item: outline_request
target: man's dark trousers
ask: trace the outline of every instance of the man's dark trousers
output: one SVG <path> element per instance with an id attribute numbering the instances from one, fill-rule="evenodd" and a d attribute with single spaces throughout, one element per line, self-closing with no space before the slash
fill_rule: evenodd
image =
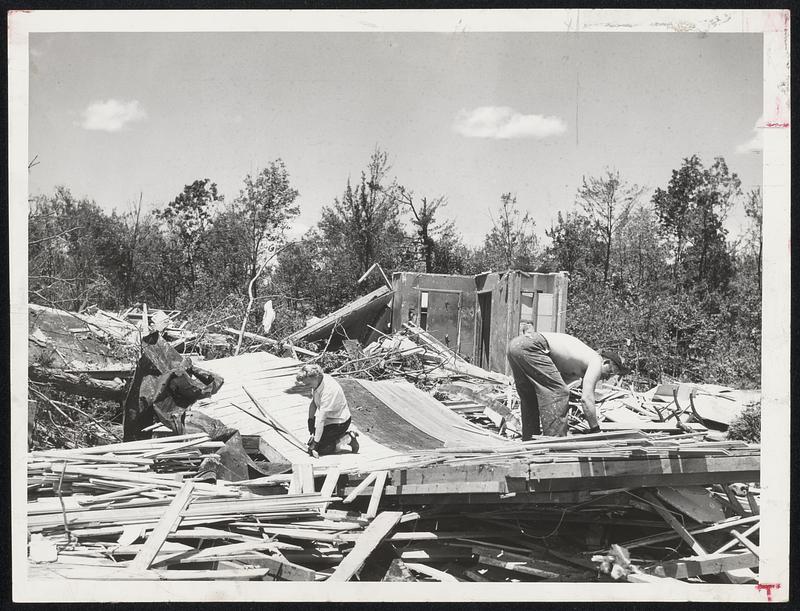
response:
<path id="1" fill-rule="evenodd" d="M 545 338 L 539 332 L 531 335 L 520 335 L 509 342 L 507 354 L 521 403 L 522 439 L 527 440 L 542 433 L 549 436 L 565 436 L 568 428 L 567 417 L 569 392 L 561 375 L 549 355 L 549 347 Z"/>

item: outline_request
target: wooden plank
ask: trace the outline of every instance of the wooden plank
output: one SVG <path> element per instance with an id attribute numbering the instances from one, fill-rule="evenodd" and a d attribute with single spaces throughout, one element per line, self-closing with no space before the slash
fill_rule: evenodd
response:
<path id="1" fill-rule="evenodd" d="M 300 473 L 301 491 L 303 493 L 312 493 L 316 492 L 312 464 L 308 463 L 302 463 L 298 465 Z"/>
<path id="2" fill-rule="evenodd" d="M 729 485 L 723 485 L 724 490 L 732 507 L 737 514 L 743 517 L 747 515 L 743 507 L 739 501 L 736 495 Z"/>
<path id="3" fill-rule="evenodd" d="M 758 558 L 760 558 L 758 547 L 754 544 L 744 535 L 735 530 L 731 530 L 731 534 L 740 542 L 744 545 L 747 550 L 753 554 Z"/>
<path id="4" fill-rule="evenodd" d="M 331 467 L 328 471 L 322 486 L 320 494 L 324 498 L 332 496 L 334 492 L 340 476 L 340 470 L 336 467 Z M 325 503 L 320 506 L 320 511 L 324 513 L 327 509 L 329 503 Z"/>
<path id="5" fill-rule="evenodd" d="M 203 443 L 210 440 L 207 436 L 205 436 L 179 444 L 172 444 L 168 447 L 164 448 L 158 448 L 144 453 L 139 456 L 142 458 L 151 458 L 171 453 Z"/>
<path id="6" fill-rule="evenodd" d="M 458 547 L 450 545 L 430 544 L 420 544 L 405 547 L 398 552 L 401 559 L 405 562 L 411 561 L 430 562 L 456 560 L 464 560 L 472 558 L 472 554 L 470 549 L 466 547 Z"/>
<path id="7" fill-rule="evenodd" d="M 505 481 L 465 482 L 440 483 L 422 484 L 411 484 L 396 486 L 386 486 L 384 494 L 393 496 L 412 495 L 466 494 L 483 494 L 487 493 L 500 494 L 504 494 L 508 492 L 508 488 Z"/>
<path id="8" fill-rule="evenodd" d="M 526 565 L 530 568 L 539 570 L 541 574 L 537 576 L 545 578 L 555 578 L 552 576 L 562 576 L 566 574 L 574 574 L 580 571 L 576 567 L 551 560 L 535 557 L 533 553 L 545 554 L 545 551 L 530 549 L 527 556 L 508 550 L 509 545 L 498 545 L 486 544 L 484 545 L 471 545 L 472 554 L 487 558 L 492 558 L 496 560 Z M 473 533 L 474 537 L 481 535 Z M 512 567 L 507 570 L 514 570 Z M 534 575 L 531 571 L 529 574 Z"/>
<path id="9" fill-rule="evenodd" d="M 656 474 L 668 474 L 687 475 L 697 472 L 710 477 L 718 473 L 739 472 L 741 477 L 748 477 L 752 475 L 757 479 L 760 473 L 760 456 L 722 456 L 686 457 L 676 456 L 664 458 L 652 458 L 596 459 L 543 464 L 531 463 L 530 468 L 530 480 L 546 480 L 570 478 L 581 479 L 604 477 L 614 477 Z M 711 478 L 710 483 L 716 482 Z"/>
<path id="10" fill-rule="evenodd" d="M 753 494 L 749 489 L 746 494 L 749 506 L 753 515 L 760 515 L 760 510 L 758 502 Z"/>
<path id="11" fill-rule="evenodd" d="M 301 494 L 303 485 L 302 478 L 300 471 L 300 466 L 296 464 L 292 464 L 292 468 L 290 484 L 288 490 L 288 494 L 293 495 Z"/>
<path id="12" fill-rule="evenodd" d="M 157 581 L 161 580 L 174 581 L 191 581 L 228 580 L 239 581 L 260 578 L 268 573 L 268 569 L 210 570 L 131 570 L 127 568 L 114 566 L 69 566 L 53 564 L 47 567 L 51 574 L 71 579 L 101 581 Z"/>
<path id="13" fill-rule="evenodd" d="M 561 574 L 539 569 L 528 565 L 526 561 L 507 561 L 488 556 L 479 555 L 479 563 L 486 565 L 537 577 L 545 579 L 554 579 L 559 578 Z"/>
<path id="14" fill-rule="evenodd" d="M 627 420 L 623 422 L 602 422 L 600 425 L 602 431 L 617 431 L 634 430 L 667 432 L 674 431 L 682 431 L 687 428 L 699 432 L 707 431 L 708 429 L 702 425 L 697 423 L 682 423 L 682 428 L 671 422 L 655 422 L 651 421 L 633 422 Z"/>
<path id="15" fill-rule="evenodd" d="M 680 536 L 674 531 L 670 531 L 625 542 L 620 544 L 623 548 L 630 549 L 652 545 L 672 540 Z M 725 530 L 741 525 L 749 524 L 759 519 L 755 516 L 738 519 L 733 521 L 729 520 L 708 527 L 692 529 L 688 532 L 693 535 L 703 534 Z M 726 550 L 718 550 L 714 553 L 719 553 Z"/>
<path id="16" fill-rule="evenodd" d="M 738 539 L 735 538 L 730 541 L 715 551 L 714 554 L 718 554 L 726 552 L 738 544 Z M 760 528 L 760 523 L 757 522 L 743 532 L 742 535 L 746 537 L 748 536 Z"/>
<path id="17" fill-rule="evenodd" d="M 445 572 L 426 565 L 421 563 L 413 562 L 406 562 L 405 565 L 410 569 L 440 582 L 458 582 L 459 580 L 454 576 Z"/>
<path id="18" fill-rule="evenodd" d="M 681 559 L 663 563 L 654 567 L 655 573 L 678 579 L 685 579 L 701 575 L 722 573 L 744 568 L 754 568 L 758 566 L 760 560 L 750 552 L 741 554 L 709 554 L 701 556 Z"/>
<path id="19" fill-rule="evenodd" d="M 400 520 L 403 512 L 382 512 L 369 525 L 353 548 L 335 570 L 328 580 L 335 582 L 347 582 L 359 571 L 377 545 L 387 536 Z"/>
<path id="20" fill-rule="evenodd" d="M 501 464 L 487 464 L 487 461 L 494 457 L 492 454 L 475 459 L 479 464 L 463 464 L 456 462 L 460 459 L 449 459 L 446 464 L 428 466 L 424 468 L 410 469 L 398 469 L 393 472 L 392 481 L 402 484 L 416 484 L 491 481 L 493 482 L 503 481 L 507 478 L 522 478 L 527 479 L 529 475 L 529 466 L 526 461 L 518 460 L 509 460 Z"/>
<path id="21" fill-rule="evenodd" d="M 130 571 L 146 571 L 155 558 L 173 527 L 180 518 L 181 514 L 191 501 L 194 488 L 194 483 L 190 481 L 185 483 L 162 515 L 158 522 L 146 541 L 142 549 L 136 556 L 129 566 Z"/>
<path id="22" fill-rule="evenodd" d="M 378 507 L 381 499 L 388 475 L 388 471 L 379 471 L 376 476 L 372 494 L 370 500 L 366 514 L 366 517 L 371 518 L 375 518 L 377 515 Z"/>
<path id="23" fill-rule="evenodd" d="M 377 479 L 378 472 L 372 472 L 365 478 L 341 501 L 345 504 L 349 504 L 350 503 L 373 483 Z"/>
<path id="24" fill-rule="evenodd" d="M 259 550 L 274 548 L 274 543 L 263 541 L 259 542 L 250 542 L 219 546 L 207 548 L 182 557 L 176 560 L 180 564 L 212 561 L 229 558 L 246 559 L 248 564 L 267 569 L 277 578 L 292 581 L 314 581 L 316 577 L 316 572 L 300 565 L 290 562 L 284 558 L 262 554 Z"/>
<path id="25" fill-rule="evenodd" d="M 664 507 L 653 493 L 646 491 L 643 496 L 667 523 L 671 527 L 675 530 L 678 535 L 699 555 L 705 555 L 707 552 L 699 543 L 675 517 L 671 512 Z"/>

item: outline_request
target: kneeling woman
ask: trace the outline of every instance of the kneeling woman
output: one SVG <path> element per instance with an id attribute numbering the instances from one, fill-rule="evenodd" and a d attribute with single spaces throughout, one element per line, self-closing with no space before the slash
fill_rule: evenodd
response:
<path id="1" fill-rule="evenodd" d="M 311 364 L 302 366 L 296 377 L 297 382 L 312 389 L 312 398 L 309 408 L 308 426 L 311 437 L 308 443 L 309 453 L 319 455 L 345 451 L 358 452 L 359 445 L 356 438 L 357 433 L 349 431 L 351 416 L 346 397 L 340 384 L 332 376 L 325 374 L 319 365 Z"/>

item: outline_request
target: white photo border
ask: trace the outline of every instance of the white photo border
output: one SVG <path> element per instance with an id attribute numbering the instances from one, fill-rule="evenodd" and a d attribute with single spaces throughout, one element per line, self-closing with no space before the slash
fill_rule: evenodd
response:
<path id="1" fill-rule="evenodd" d="M 417 583 L 412 587 L 400 583 L 296 584 L 288 582 L 107 582 L 67 580 L 28 580 L 26 552 L 26 471 L 27 369 L 28 55 L 28 34 L 42 32 L 334 32 L 649 32 L 762 33 L 764 54 L 763 111 L 763 185 L 762 400 L 762 438 L 769 440 L 762 455 L 760 559 L 759 577 L 762 584 L 778 584 L 770 593 L 773 602 L 787 601 L 789 596 L 790 354 L 790 51 L 789 10 L 746 10 L 510 9 L 439 10 L 57 11 L 8 12 L 9 67 L 8 113 L 9 129 L 9 261 L 11 372 L 12 594 L 14 602 L 263 601 L 644 601 L 767 601 L 767 589 L 753 585 L 687 584 L 685 588 L 647 584 L 604 584 L 530 583 L 523 584 L 461 583 L 457 585 Z"/>

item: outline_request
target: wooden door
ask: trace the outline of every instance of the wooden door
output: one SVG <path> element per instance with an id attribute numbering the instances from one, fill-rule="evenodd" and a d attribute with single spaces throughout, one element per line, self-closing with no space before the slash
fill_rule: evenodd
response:
<path id="1" fill-rule="evenodd" d="M 460 347 L 460 326 L 461 291 L 454 291 L 427 290 L 420 293 L 420 311 L 423 316 L 424 328 L 437 339 L 452 349 L 458 351 Z"/>

